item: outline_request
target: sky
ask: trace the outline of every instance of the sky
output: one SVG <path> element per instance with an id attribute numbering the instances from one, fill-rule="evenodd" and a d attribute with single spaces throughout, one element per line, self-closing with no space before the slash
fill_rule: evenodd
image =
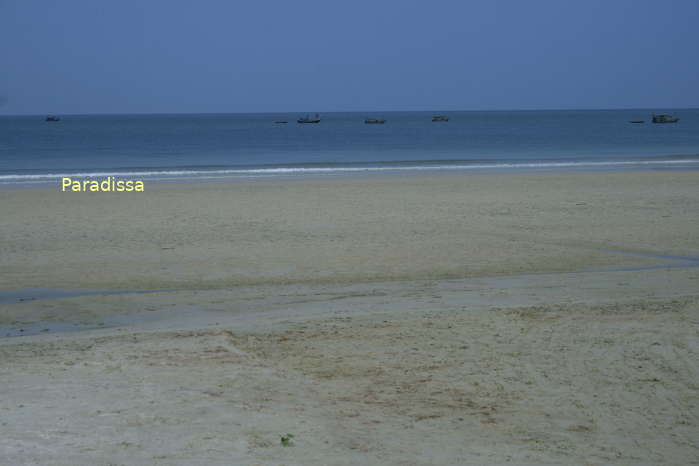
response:
<path id="1" fill-rule="evenodd" d="M 311 112 L 354 111 L 646 108 L 699 108 L 699 0 L 604 0 L 373 1 L 173 0 L 0 0 L 0 114 Z"/>

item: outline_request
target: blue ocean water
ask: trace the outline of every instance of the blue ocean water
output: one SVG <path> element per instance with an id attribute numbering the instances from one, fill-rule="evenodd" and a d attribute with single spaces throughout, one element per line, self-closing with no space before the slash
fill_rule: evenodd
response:
<path id="1" fill-rule="evenodd" d="M 450 119 L 447 123 L 431 122 L 432 112 L 326 113 L 319 124 L 297 124 L 298 114 L 65 115 L 60 122 L 45 122 L 43 116 L 0 116 L 0 182 L 52 181 L 61 176 L 199 177 L 204 176 L 255 176 L 385 170 L 461 170 L 529 168 L 604 167 L 618 168 L 651 167 L 699 168 L 699 109 L 649 109 L 644 110 L 516 111 L 480 111 L 446 112 Z M 652 124 L 649 119 L 654 111 L 673 114 L 681 119 L 678 124 Z M 387 121 L 382 125 L 364 124 L 366 117 L 384 117 Z M 628 121 L 644 119 L 646 124 L 633 124 Z"/>

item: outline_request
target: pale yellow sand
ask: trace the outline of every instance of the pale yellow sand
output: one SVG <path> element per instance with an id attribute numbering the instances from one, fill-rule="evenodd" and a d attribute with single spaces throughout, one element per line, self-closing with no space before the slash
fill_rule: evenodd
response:
<path id="1" fill-rule="evenodd" d="M 633 252 L 699 256 L 699 172 L 613 172 L 316 179 L 293 181 L 147 185 L 144 194 L 62 194 L 56 189 L 0 189 L 0 288 L 174 289 L 168 293 L 80 297 L 0 305 L 0 324 L 46 320 L 95 323 L 120 315 L 135 321 L 123 328 L 1 339 L 0 450 L 9 464 L 107 465 L 206 464 L 697 464 L 699 423 L 699 267 L 570 274 L 577 270 L 689 264 L 681 261 L 623 254 Z M 280 435 L 293 433 L 295 446 L 281 446 Z"/>
<path id="2" fill-rule="evenodd" d="M 595 250 L 601 248 L 685 254 L 697 251 L 698 204 L 697 173 L 637 173 L 448 176 L 426 177 L 419 176 L 295 181 L 147 185 L 145 193 L 60 193 L 57 186 L 43 190 L 0 190 L 2 233 L 1 288 L 214 288 L 264 283 L 343 282 L 483 276 L 642 264 L 650 262 L 630 256 L 611 255 Z"/>

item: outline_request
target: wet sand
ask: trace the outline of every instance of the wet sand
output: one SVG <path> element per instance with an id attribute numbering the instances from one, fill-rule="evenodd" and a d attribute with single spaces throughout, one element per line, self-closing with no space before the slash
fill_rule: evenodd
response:
<path id="1" fill-rule="evenodd" d="M 699 454 L 699 267 L 698 172 L 631 172 L 551 173 L 376 177 L 147 185 L 144 194 L 60 193 L 57 188 L 1 189 L 0 289 L 167 290 L 153 293 L 89 294 L 0 303 L 0 326 L 6 329 L 37 328 L 47 323 L 107 327 L 68 333 L 48 331 L 31 336 L 0 338 L 3 434 L 0 447 L 12 464 L 505 464 L 693 464 Z M 279 436 L 293 433 L 292 446 L 282 446 Z"/>

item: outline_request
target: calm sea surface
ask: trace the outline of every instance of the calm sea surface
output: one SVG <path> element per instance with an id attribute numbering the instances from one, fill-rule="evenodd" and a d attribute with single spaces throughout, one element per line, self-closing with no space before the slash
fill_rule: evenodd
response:
<path id="1" fill-rule="evenodd" d="M 322 113 L 320 124 L 297 124 L 298 114 L 106 115 L 62 116 L 60 122 L 45 122 L 43 116 L 0 116 L 0 182 L 54 181 L 60 175 L 154 177 L 258 176 L 391 170 L 459 170 L 598 167 L 621 168 L 699 168 L 699 109 L 654 109 L 676 115 L 682 120 L 676 124 L 651 124 L 650 110 L 448 112 L 449 123 L 432 123 L 432 112 Z M 382 125 L 364 124 L 366 117 L 384 117 L 387 121 Z M 630 120 L 646 119 L 646 124 L 630 124 Z M 288 124 L 274 124 L 283 119 Z"/>

